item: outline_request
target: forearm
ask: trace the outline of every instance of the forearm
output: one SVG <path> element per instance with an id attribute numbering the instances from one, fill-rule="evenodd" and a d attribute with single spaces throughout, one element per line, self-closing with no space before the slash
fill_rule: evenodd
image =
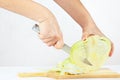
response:
<path id="1" fill-rule="evenodd" d="M 80 24 L 83 29 L 89 26 L 95 26 L 95 24 L 93 20 L 88 12 L 85 8 L 80 1 L 81 0 L 73 0 L 75 1 L 71 0 L 53 0 L 62 7 L 78 24 Z"/>
<path id="2" fill-rule="evenodd" d="M 46 8 L 41 5 L 36 3 L 31 0 L 0 0 L 0 7 L 1 7 L 8 10 L 16 13 L 24 16 L 36 21 L 39 21 L 40 22 L 52 16 L 53 16 L 51 12 Z"/>

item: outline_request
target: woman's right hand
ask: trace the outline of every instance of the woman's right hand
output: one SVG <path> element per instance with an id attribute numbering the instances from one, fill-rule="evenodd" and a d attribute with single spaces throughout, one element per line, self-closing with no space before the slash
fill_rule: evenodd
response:
<path id="1" fill-rule="evenodd" d="M 55 17 L 53 16 L 49 18 L 48 18 L 41 22 L 39 22 L 40 33 L 39 36 L 41 40 L 49 46 L 53 46 L 58 49 L 62 48 L 64 44 L 63 39 L 62 33 L 60 29 L 57 21 Z"/>

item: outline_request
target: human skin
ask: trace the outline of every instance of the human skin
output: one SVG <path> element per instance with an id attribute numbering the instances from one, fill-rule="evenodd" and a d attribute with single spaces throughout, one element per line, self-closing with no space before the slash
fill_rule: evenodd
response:
<path id="1" fill-rule="evenodd" d="M 64 44 L 63 39 L 62 33 L 59 27 L 59 25 L 54 15 L 45 7 L 40 4 L 37 3 L 31 0 L 0 0 L 0 7 L 16 13 L 31 19 L 36 21 L 39 22 L 40 29 L 40 33 L 39 36 L 41 40 L 49 46 L 53 46 L 58 49 L 61 48 L 62 48 L 63 44 Z"/>
<path id="2" fill-rule="evenodd" d="M 83 34 L 82 35 L 82 39 L 84 40 L 88 37 L 92 35 L 106 36 L 99 30 L 99 29 L 96 25 L 94 21 L 89 13 L 83 5 L 80 0 L 73 0 L 75 1 L 71 0 L 54 0 L 57 4 L 61 6 L 73 19 L 81 26 Z M 113 52 L 113 45 L 111 41 L 112 48 L 109 56 L 111 56 Z"/>
<path id="3" fill-rule="evenodd" d="M 41 40 L 49 46 L 54 46 L 54 47 L 59 49 L 60 47 L 61 49 L 64 43 L 63 41 L 63 37 L 61 31 L 59 27 L 59 25 L 54 15 L 45 7 L 40 4 L 37 3 L 31 0 L 0 0 L 0 7 L 1 7 L 8 10 L 24 16 L 31 19 L 36 21 L 39 22 L 40 30 L 41 30 L 39 35 Z M 81 0 L 53 0 L 58 4 L 73 18 L 81 27 L 83 32 L 82 37 L 83 41 L 84 40 L 88 37 L 92 35 L 106 36 L 98 29 L 98 28 L 92 18 L 88 12 L 85 8 L 80 1 Z M 112 47 L 110 55 L 112 54 L 113 49 Z"/>

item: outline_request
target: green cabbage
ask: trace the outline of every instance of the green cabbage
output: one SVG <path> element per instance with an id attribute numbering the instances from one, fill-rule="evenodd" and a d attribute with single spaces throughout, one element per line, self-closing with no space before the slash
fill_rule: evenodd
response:
<path id="1" fill-rule="evenodd" d="M 93 71 L 97 70 L 104 64 L 107 59 L 108 59 L 111 48 L 111 44 L 110 40 L 105 37 L 101 37 L 97 35 L 93 35 L 95 36 L 91 36 L 87 38 L 87 39 L 83 41 L 83 40 L 77 42 L 71 47 L 70 56 L 62 62 L 57 65 L 56 68 L 52 69 L 52 70 L 60 72 L 61 75 L 62 73 L 62 75 L 66 73 L 73 74 L 87 73 Z M 86 59 L 93 65 L 91 66 L 89 65 L 84 63 L 83 60 L 84 58 L 88 58 Z"/>

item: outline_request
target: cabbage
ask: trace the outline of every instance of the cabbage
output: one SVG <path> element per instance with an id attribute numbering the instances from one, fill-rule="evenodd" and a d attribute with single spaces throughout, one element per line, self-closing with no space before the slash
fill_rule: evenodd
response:
<path id="1" fill-rule="evenodd" d="M 87 73 L 89 72 L 98 70 L 105 62 L 108 59 L 111 48 L 111 44 L 110 40 L 105 37 L 101 37 L 97 35 L 93 35 L 95 36 L 91 36 L 87 38 L 87 39 L 83 41 L 83 40 L 77 42 L 71 47 L 70 56 L 62 62 L 57 65 L 56 68 L 52 69 L 52 70 L 60 72 L 60 74 L 64 75 L 65 73 L 74 74 Z M 93 65 L 91 66 L 83 62 L 83 60 L 84 58 L 88 58 L 86 59 Z"/>

